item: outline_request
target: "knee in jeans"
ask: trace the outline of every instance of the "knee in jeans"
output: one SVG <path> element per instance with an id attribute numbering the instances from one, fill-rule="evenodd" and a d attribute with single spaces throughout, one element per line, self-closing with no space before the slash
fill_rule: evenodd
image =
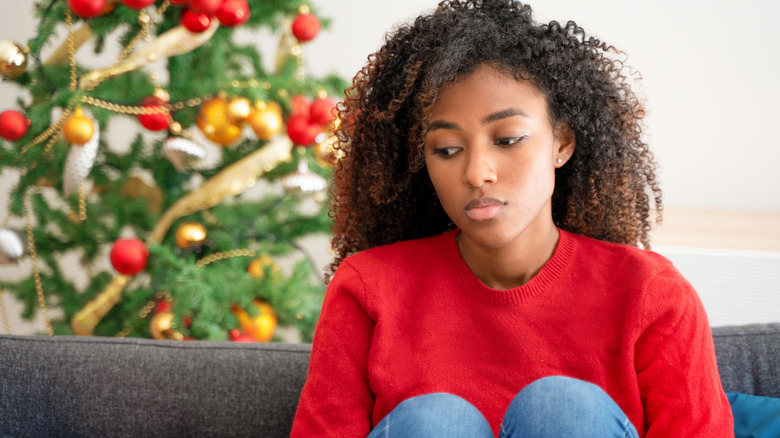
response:
<path id="1" fill-rule="evenodd" d="M 394 411 L 403 411 L 406 415 L 429 419 L 432 418 L 442 418 L 451 417 L 467 419 L 474 418 L 483 418 L 481 413 L 474 406 L 464 399 L 458 396 L 447 393 L 431 393 L 410 398 L 404 401 L 397 406 Z"/>
<path id="2" fill-rule="evenodd" d="M 478 437 L 489 437 L 494 436 L 487 421 L 478 409 L 462 398 L 448 393 L 433 393 L 413 397 L 402 402 L 381 421 L 369 436 L 369 438 L 382 437 L 438 437 L 442 436 L 471 438 Z"/>
<path id="3" fill-rule="evenodd" d="M 526 436 L 567 436 L 567 431 L 576 432 L 573 436 L 612 436 L 599 434 L 601 430 L 625 430 L 633 428 L 616 403 L 597 385 L 577 379 L 560 376 L 550 376 L 535 381 L 523 388 L 511 402 L 501 428 L 507 432 L 522 429 L 530 432 Z M 593 433 L 584 433 L 590 429 Z"/>

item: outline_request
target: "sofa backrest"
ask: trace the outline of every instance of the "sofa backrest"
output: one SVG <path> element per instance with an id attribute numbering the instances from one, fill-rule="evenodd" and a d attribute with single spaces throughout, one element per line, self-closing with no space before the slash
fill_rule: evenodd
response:
<path id="1" fill-rule="evenodd" d="M 187 342 L 91 337 L 46 337 L 0 336 L 0 437 L 184 437 L 288 437 L 301 389 L 305 380 L 311 346 L 306 344 L 253 344 L 212 341 L 195 341 Z"/>
<path id="2" fill-rule="evenodd" d="M 140 437 L 288 437 L 301 389 L 305 381 L 311 348 L 310 344 L 250 344 L 215 341 L 195 341 L 187 342 L 91 337 L 0 336 L 0 437 L 77 437 L 81 436 Z M 717 358 L 725 391 L 780 397 L 780 323 L 713 328 Z"/>
<path id="3" fill-rule="evenodd" d="M 780 398 L 780 323 L 722 327 L 713 328 L 713 338 L 715 343 L 717 360 L 722 383 L 725 391 Z"/>

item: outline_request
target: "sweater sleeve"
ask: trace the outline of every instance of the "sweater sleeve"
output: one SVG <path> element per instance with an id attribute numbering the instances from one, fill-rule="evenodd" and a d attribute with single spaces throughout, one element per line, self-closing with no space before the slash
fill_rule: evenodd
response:
<path id="1" fill-rule="evenodd" d="M 637 377 L 645 412 L 646 438 L 675 437 L 734 437 L 733 420 L 730 406 L 723 390 L 718 372 L 710 326 L 702 303 L 690 284 L 684 279 L 674 267 L 670 266 L 659 274 L 649 283 L 644 298 L 644 305 L 640 323 L 643 330 L 636 343 L 636 363 Z"/>
<path id="2" fill-rule="evenodd" d="M 369 387 L 367 366 L 370 343 L 373 335 L 374 321 L 365 310 L 365 288 L 358 272 L 345 261 L 337 270 L 326 292 L 321 314 L 316 327 L 307 380 L 303 389 L 293 426 L 291 437 L 366 437 L 370 431 L 373 396 Z"/>

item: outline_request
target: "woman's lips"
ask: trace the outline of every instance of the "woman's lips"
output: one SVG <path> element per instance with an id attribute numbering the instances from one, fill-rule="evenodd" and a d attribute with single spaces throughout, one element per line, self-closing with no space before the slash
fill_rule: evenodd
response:
<path id="1" fill-rule="evenodd" d="M 494 218 L 501 210 L 505 204 L 505 202 L 494 198 L 481 198 L 470 201 L 465 208 L 467 214 L 470 219 L 478 221 L 488 220 Z"/>

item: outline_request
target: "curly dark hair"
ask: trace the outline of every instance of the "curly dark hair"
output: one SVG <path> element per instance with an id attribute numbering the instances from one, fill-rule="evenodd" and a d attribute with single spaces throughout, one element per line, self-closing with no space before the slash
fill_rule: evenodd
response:
<path id="1" fill-rule="evenodd" d="M 335 167 L 330 212 L 334 220 L 332 247 L 336 254 L 329 275 L 349 254 L 380 245 L 438 234 L 454 227 L 438 201 L 424 166 L 422 148 L 431 108 L 441 87 L 474 71 L 479 65 L 489 65 L 522 81 L 529 81 L 544 94 L 553 126 L 563 122 L 575 136 L 576 150 L 566 165 L 556 170 L 556 182 L 552 202 L 553 222 L 560 228 L 601 240 L 649 247 L 651 198 L 660 218 L 661 192 L 655 174 L 656 166 L 647 145 L 641 138 L 644 107 L 631 89 L 622 59 L 623 53 L 592 36 L 574 22 L 540 24 L 533 21 L 531 8 L 514 0 L 446 0 L 436 10 L 394 30 L 380 50 L 368 57 L 368 64 L 356 75 L 339 108 L 340 126 L 336 133 L 342 157 Z"/>

